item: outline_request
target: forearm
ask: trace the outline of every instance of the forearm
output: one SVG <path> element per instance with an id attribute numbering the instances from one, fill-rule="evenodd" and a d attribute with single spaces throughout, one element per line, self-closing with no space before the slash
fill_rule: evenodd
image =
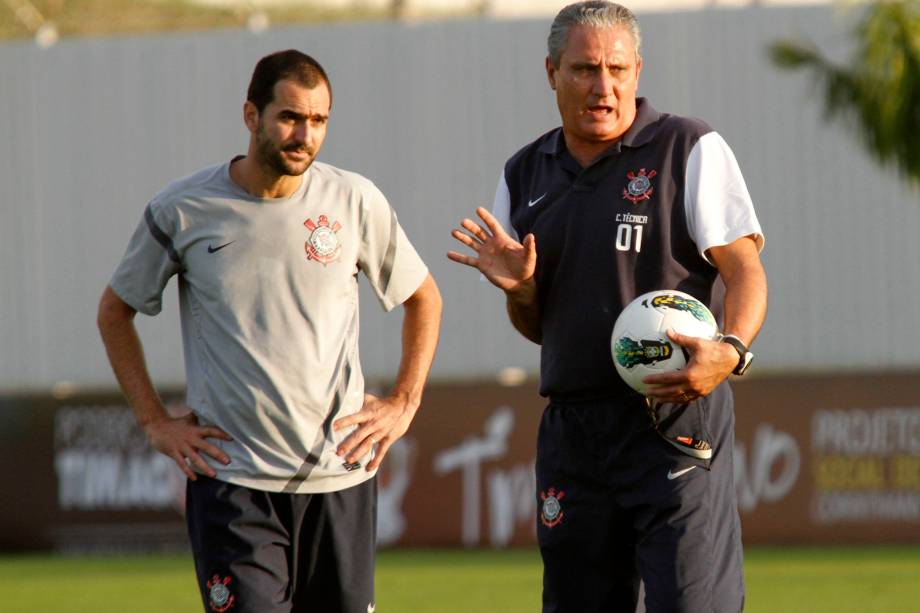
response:
<path id="1" fill-rule="evenodd" d="M 143 427 L 152 422 L 168 418 L 168 414 L 150 378 L 145 362 L 142 344 L 133 321 L 135 312 L 118 298 L 108 287 L 100 303 L 97 323 L 107 355 L 117 380 L 128 403 L 134 412 L 139 424 Z"/>
<path id="2" fill-rule="evenodd" d="M 767 308 L 768 294 L 766 275 L 759 259 L 745 262 L 729 275 L 723 275 L 726 291 L 724 303 L 724 318 L 723 333 L 738 336 L 747 346 L 751 345 L 759 332 L 765 318 Z"/>
<path id="3" fill-rule="evenodd" d="M 442 308 L 442 299 L 433 278 L 429 275 L 412 297 L 404 303 L 405 311 L 402 330 L 402 353 L 399 371 L 391 395 L 402 398 L 414 414 L 421 402 L 424 387 L 432 365 L 438 341 Z"/>
<path id="4" fill-rule="evenodd" d="M 506 292 L 506 307 L 510 321 L 516 330 L 529 340 L 537 344 L 542 344 L 542 326 L 536 284 L 532 280 L 528 283 L 523 285 L 515 292 Z"/>

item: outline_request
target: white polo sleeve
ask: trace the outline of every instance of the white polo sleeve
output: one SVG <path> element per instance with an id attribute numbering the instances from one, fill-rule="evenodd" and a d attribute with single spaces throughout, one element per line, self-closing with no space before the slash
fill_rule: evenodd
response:
<path id="1" fill-rule="evenodd" d="M 358 264 L 368 280 L 383 308 L 387 311 L 404 302 L 417 290 L 428 275 L 428 269 L 412 245 L 398 222 L 396 214 L 380 190 L 368 181 L 362 190 L 362 217 L 361 242 L 358 257 Z"/>
<path id="2" fill-rule="evenodd" d="M 764 236 L 754 210 L 753 204 L 734 154 L 721 136 L 715 132 L 710 132 L 700 138 L 691 151 L 687 162 L 684 201 L 689 234 L 696 244 L 702 257 L 711 263 L 705 252 L 713 247 L 729 244 L 742 237 L 750 236 L 755 240 L 758 250 L 763 250 Z"/>
<path id="3" fill-rule="evenodd" d="M 146 208 L 123 257 L 110 281 L 110 285 L 115 293 L 126 303 L 139 312 L 149 315 L 156 315 L 162 310 L 162 294 L 170 278 L 181 270 L 181 259 L 174 246 L 172 237 L 175 231 L 175 225 L 170 217 L 171 207 L 158 206 L 155 199 Z"/>
<path id="4" fill-rule="evenodd" d="M 520 239 L 517 232 L 511 223 L 510 212 L 511 205 L 510 200 L 510 193 L 503 170 L 499 178 L 493 203 L 492 210 L 492 214 L 511 237 L 520 242 Z"/>

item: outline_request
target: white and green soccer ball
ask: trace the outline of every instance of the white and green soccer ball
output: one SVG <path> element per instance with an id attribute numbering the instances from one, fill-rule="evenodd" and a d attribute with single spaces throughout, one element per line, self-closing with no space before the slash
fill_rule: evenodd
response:
<path id="1" fill-rule="evenodd" d="M 631 388 L 644 395 L 647 387 L 642 381 L 645 376 L 679 370 L 685 366 L 689 357 L 683 348 L 669 339 L 666 332 L 670 329 L 685 335 L 711 339 L 718 338 L 719 331 L 714 316 L 704 304 L 689 294 L 674 290 L 660 290 L 641 295 L 624 308 L 614 326 L 611 341 L 611 346 L 615 367 L 620 376 Z"/>

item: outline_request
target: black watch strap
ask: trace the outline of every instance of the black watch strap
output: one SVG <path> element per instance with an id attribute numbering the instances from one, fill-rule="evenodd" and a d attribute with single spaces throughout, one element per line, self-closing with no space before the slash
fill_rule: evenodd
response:
<path id="1" fill-rule="evenodd" d="M 734 335 L 721 335 L 720 341 L 731 345 L 737 352 L 739 356 L 739 361 L 732 373 L 736 375 L 741 375 L 745 373 L 753 359 L 753 355 L 748 348 L 740 338 Z"/>

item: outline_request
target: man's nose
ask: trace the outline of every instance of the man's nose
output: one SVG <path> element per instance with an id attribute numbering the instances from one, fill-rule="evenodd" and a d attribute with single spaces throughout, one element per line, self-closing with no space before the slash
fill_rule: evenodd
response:
<path id="1" fill-rule="evenodd" d="M 599 70 L 593 84 L 592 93 L 601 97 L 605 97 L 611 95 L 614 89 L 614 77 L 606 70 Z"/>
<path id="2" fill-rule="evenodd" d="M 311 130 L 310 129 L 309 122 L 296 122 L 293 137 L 298 143 L 306 143 L 309 141 L 310 135 Z"/>

